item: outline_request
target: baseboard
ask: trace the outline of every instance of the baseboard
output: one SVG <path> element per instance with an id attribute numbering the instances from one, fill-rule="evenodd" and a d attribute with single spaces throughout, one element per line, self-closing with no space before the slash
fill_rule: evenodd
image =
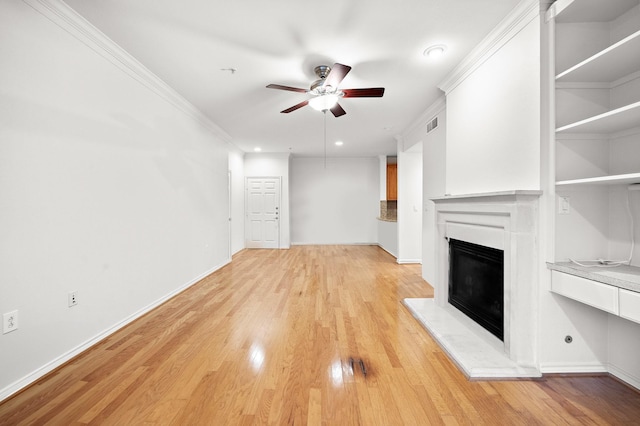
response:
<path id="1" fill-rule="evenodd" d="M 393 253 L 380 244 L 378 243 L 372 245 L 376 245 L 389 254 L 395 258 L 397 258 L 396 254 Z"/>
<path id="2" fill-rule="evenodd" d="M 636 389 L 640 390 L 640 378 L 623 370 L 609 364 L 609 373 L 616 378 L 625 383 L 635 388 Z"/>
<path id="3" fill-rule="evenodd" d="M 397 263 L 400 264 L 421 264 L 423 260 L 419 259 L 397 259 Z"/>
<path id="4" fill-rule="evenodd" d="M 597 363 L 573 364 L 569 365 L 565 364 L 556 364 L 550 363 L 548 364 L 541 364 L 540 369 L 541 373 L 546 374 L 569 374 L 592 373 L 606 373 L 609 371 L 606 365 Z"/>
<path id="5" fill-rule="evenodd" d="M 317 245 L 321 246 L 332 245 L 368 245 L 366 246 L 375 245 L 379 245 L 378 243 L 372 242 L 336 242 L 328 243 L 306 242 L 293 242 L 292 241 L 291 246 L 298 246 Z"/>
<path id="6" fill-rule="evenodd" d="M 203 279 L 207 276 L 231 262 L 228 258 L 224 263 L 212 268 L 180 287 L 148 305 L 109 328 L 37 369 L 31 373 L 4 388 L 0 392 L 0 402 L 1 402 L 45 376 L 111 335 L 120 329 L 171 299 Z"/>

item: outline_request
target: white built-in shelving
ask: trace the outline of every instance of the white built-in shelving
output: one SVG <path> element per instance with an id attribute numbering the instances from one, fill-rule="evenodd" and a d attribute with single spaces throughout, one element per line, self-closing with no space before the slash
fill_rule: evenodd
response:
<path id="1" fill-rule="evenodd" d="M 556 129 L 557 133 L 563 132 L 597 134 L 604 134 L 606 135 L 629 130 L 636 127 L 640 127 L 640 101 L 625 106 L 608 111 L 604 113 L 589 117 L 579 121 L 565 125 Z M 640 50 L 638 54 L 640 57 Z"/>
<path id="2" fill-rule="evenodd" d="M 583 185 L 615 185 L 624 184 L 628 185 L 635 184 L 640 184 L 640 173 L 629 173 L 631 174 L 611 175 L 604 176 L 558 181 L 556 182 L 556 186 Z"/>
<path id="3" fill-rule="evenodd" d="M 569 258 L 588 259 L 625 258 L 631 239 L 628 205 L 638 204 L 636 198 L 640 192 L 627 190 L 628 185 L 640 184 L 640 0 L 557 0 L 549 10 L 547 18 L 555 20 L 555 28 L 556 156 L 556 175 L 563 178 L 556 180 L 555 191 L 565 207 L 558 209 L 555 221 L 556 245 L 556 262 L 565 261 Z M 567 202 L 571 208 L 566 210 Z"/>
<path id="4" fill-rule="evenodd" d="M 578 150 L 574 142 L 582 136 L 587 140 L 593 140 L 595 135 L 599 136 L 605 145 L 622 135 L 638 140 L 637 148 L 631 148 L 629 155 L 639 155 L 636 169 L 621 170 L 614 164 L 610 167 L 615 172 L 608 176 L 586 176 L 576 173 L 575 179 L 566 179 L 556 182 L 558 186 L 586 184 L 604 184 L 609 185 L 637 183 L 640 172 L 640 0 L 558 0 L 550 8 L 548 18 L 555 19 L 557 29 L 565 25 L 566 30 L 555 32 L 563 40 L 556 40 L 556 63 L 562 63 L 564 68 L 556 71 L 556 89 L 564 92 L 558 98 L 557 111 L 570 111 L 570 118 L 557 119 L 556 135 L 563 134 L 563 140 L 557 140 L 556 144 L 562 144 L 568 135 L 573 144 L 571 149 Z M 563 164 L 559 162 L 557 166 L 563 176 L 571 173 L 572 164 Z M 576 59 L 574 64 L 566 64 L 563 55 Z M 603 47 L 594 53 L 593 45 Z M 584 58 L 576 53 L 584 53 Z"/>
<path id="5" fill-rule="evenodd" d="M 614 82 L 640 69 L 640 29 L 634 33 L 560 73 L 556 77 L 556 82 L 604 82 L 609 83 Z"/>
<path id="6" fill-rule="evenodd" d="M 640 164 L 640 0 L 556 0 L 547 11 L 552 46 L 554 71 L 548 74 L 552 88 L 549 93 L 555 124 L 555 136 L 550 154 L 551 171 L 556 174 L 547 188 L 555 197 L 554 209 L 549 218 L 554 240 L 553 259 L 547 263 L 551 276 L 549 289 L 562 314 L 551 318 L 564 330 L 573 329 L 585 345 L 579 354 L 566 346 L 562 349 L 556 345 L 558 358 L 569 364 L 568 371 L 589 371 L 589 362 L 640 389 L 640 367 L 634 354 L 640 352 L 640 342 L 636 339 L 640 330 L 640 252 L 637 245 L 640 240 Z"/>

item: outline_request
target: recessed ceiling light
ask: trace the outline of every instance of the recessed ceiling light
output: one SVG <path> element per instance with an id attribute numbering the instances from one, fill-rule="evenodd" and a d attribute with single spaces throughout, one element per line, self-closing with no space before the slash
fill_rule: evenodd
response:
<path id="1" fill-rule="evenodd" d="M 263 150 L 259 147 L 255 147 L 254 150 L 256 152 L 260 152 Z"/>
<path id="2" fill-rule="evenodd" d="M 444 45 L 435 45 L 427 48 L 423 53 L 424 56 L 429 58 L 431 59 L 435 59 L 440 57 L 444 54 L 446 50 L 446 46 Z"/>
<path id="3" fill-rule="evenodd" d="M 343 141 L 336 141 L 335 144 L 337 146 L 342 146 L 344 144 Z"/>

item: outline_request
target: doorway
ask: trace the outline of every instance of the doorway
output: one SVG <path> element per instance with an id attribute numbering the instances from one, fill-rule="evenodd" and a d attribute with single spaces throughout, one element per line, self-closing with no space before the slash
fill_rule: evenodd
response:
<path id="1" fill-rule="evenodd" d="M 245 246 L 248 248 L 280 248 L 280 200 L 281 184 L 280 177 L 248 177 L 246 181 L 246 203 L 247 209 L 245 227 Z"/>

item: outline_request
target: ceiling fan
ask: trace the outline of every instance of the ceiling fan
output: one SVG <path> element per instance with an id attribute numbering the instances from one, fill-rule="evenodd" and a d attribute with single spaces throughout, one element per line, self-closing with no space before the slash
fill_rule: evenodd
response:
<path id="1" fill-rule="evenodd" d="M 346 114 L 346 112 L 338 103 L 339 98 L 379 97 L 383 96 L 385 89 L 381 88 L 344 89 L 340 90 L 338 86 L 349 72 L 352 67 L 338 63 L 335 63 L 332 67 L 321 65 L 314 68 L 314 71 L 319 78 L 312 83 L 309 90 L 275 84 L 270 84 L 265 87 L 269 88 L 290 91 L 312 95 L 311 98 L 282 111 L 280 113 L 289 113 L 307 105 L 308 104 L 313 108 L 320 111 L 330 110 L 336 118 Z"/>

